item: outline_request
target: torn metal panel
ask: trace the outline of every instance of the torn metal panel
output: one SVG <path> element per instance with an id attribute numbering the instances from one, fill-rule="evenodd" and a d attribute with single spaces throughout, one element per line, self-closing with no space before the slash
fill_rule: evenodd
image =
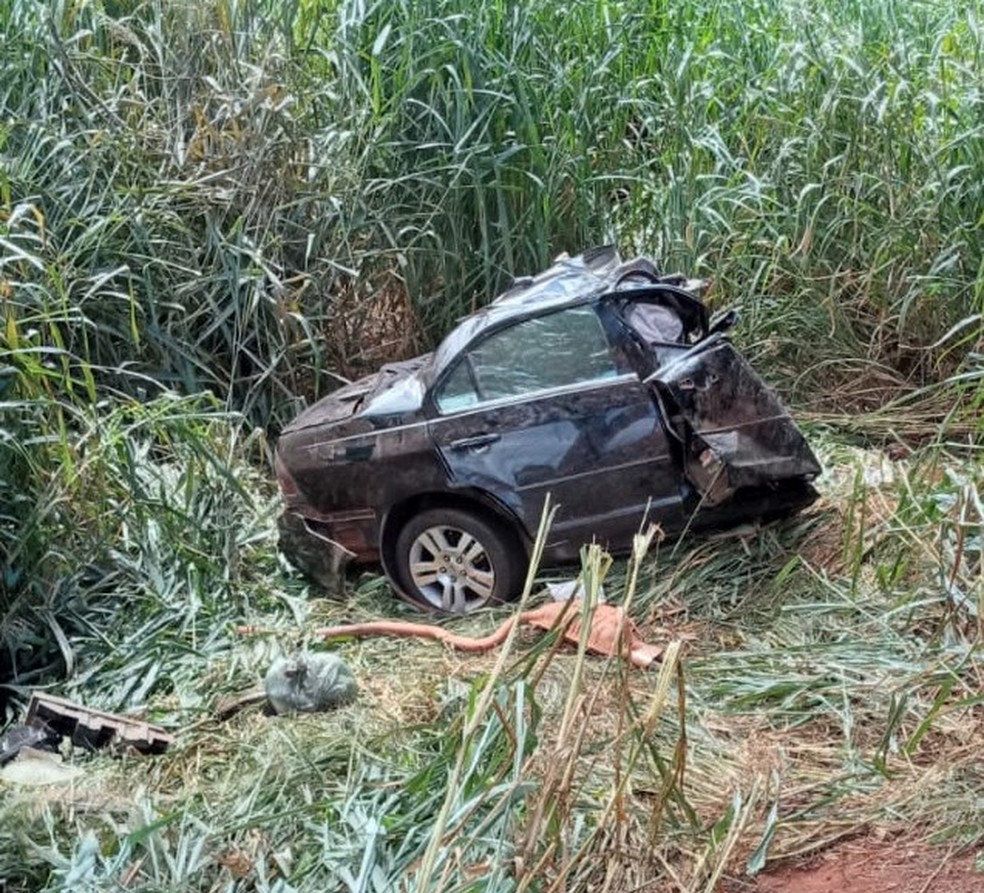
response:
<path id="1" fill-rule="evenodd" d="M 797 478 L 809 480 L 820 472 L 820 466 L 806 441 L 771 389 L 767 387 L 729 340 L 719 336 L 710 338 L 689 349 L 681 349 L 650 378 L 665 403 L 670 419 L 685 447 L 685 473 L 711 506 L 722 502 L 740 488 Z"/>
<path id="2" fill-rule="evenodd" d="M 365 547 L 364 521 L 375 522 L 371 511 L 351 518 L 340 512 L 334 519 L 327 514 L 312 520 L 307 520 L 296 512 L 285 511 L 278 520 L 279 548 L 293 564 L 322 586 L 327 592 L 338 595 L 344 591 L 344 570 L 347 562 L 357 556 L 351 547 L 360 548 L 363 554 L 373 554 L 371 549 Z"/>

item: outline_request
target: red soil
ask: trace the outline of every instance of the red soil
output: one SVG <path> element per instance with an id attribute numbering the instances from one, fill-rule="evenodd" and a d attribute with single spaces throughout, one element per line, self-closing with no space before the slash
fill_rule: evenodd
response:
<path id="1" fill-rule="evenodd" d="M 854 840 L 826 851 L 805 861 L 789 861 L 769 869 L 752 879 L 728 881 L 722 885 L 721 893 L 984 893 L 984 873 L 976 868 L 974 851 L 956 853 L 915 843 L 908 844 L 903 841 L 881 842 L 870 840 Z"/>

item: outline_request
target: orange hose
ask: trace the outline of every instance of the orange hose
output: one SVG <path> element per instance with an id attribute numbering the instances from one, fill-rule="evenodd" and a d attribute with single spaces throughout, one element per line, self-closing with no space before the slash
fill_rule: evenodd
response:
<path id="1" fill-rule="evenodd" d="M 459 650 L 475 652 L 487 651 L 505 641 L 513 624 L 524 620 L 528 616 L 524 613 L 512 617 L 503 622 L 495 631 L 485 637 L 469 637 L 456 634 L 439 626 L 419 623 L 399 621 L 374 621 L 321 628 L 314 631 L 314 635 L 327 639 L 351 636 L 356 637 L 380 635 L 427 638 L 444 642 Z"/>

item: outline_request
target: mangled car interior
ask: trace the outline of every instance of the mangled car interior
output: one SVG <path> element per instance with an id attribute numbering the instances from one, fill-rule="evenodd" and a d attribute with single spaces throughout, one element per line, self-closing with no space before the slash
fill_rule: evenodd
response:
<path id="1" fill-rule="evenodd" d="M 286 507 L 280 522 L 282 549 L 294 565 L 325 586 L 336 587 L 348 561 L 380 561 L 397 594 L 421 607 L 457 614 L 516 597 L 525 579 L 529 552 L 547 496 L 558 509 L 543 554 L 548 565 L 572 561 L 585 542 L 597 541 L 613 552 L 625 551 L 644 522 L 655 522 L 669 535 L 791 514 L 817 497 L 811 483 L 821 469 L 804 438 L 775 396 L 727 337 L 736 315 L 725 314 L 714 324 L 699 296 L 701 283 L 662 273 L 644 257 L 624 263 L 614 248 L 604 247 L 560 260 L 538 276 L 521 279 L 488 306 L 463 320 L 432 354 L 391 366 L 337 391 L 305 410 L 285 429 L 278 444 L 276 468 Z"/>

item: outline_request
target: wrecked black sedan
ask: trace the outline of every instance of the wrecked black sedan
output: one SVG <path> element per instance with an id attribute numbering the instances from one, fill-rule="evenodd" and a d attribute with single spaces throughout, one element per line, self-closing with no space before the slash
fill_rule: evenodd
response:
<path id="1" fill-rule="evenodd" d="M 645 258 L 623 263 L 614 248 L 601 248 L 559 261 L 536 277 L 517 280 L 509 291 L 459 324 L 433 354 L 392 366 L 335 392 L 306 410 L 284 430 L 277 447 L 276 469 L 286 506 L 280 521 L 282 549 L 293 564 L 328 587 L 338 585 L 338 573 L 348 560 L 379 561 L 399 594 L 421 606 L 458 614 L 516 597 L 524 584 L 529 554 L 547 495 L 558 508 L 543 555 L 549 565 L 573 560 L 584 542 L 598 541 L 614 552 L 625 551 L 645 521 L 658 522 L 667 534 L 790 514 L 817 497 L 811 483 L 821 468 L 799 430 L 725 334 L 733 314 L 712 326 L 694 283 L 661 273 Z"/>

